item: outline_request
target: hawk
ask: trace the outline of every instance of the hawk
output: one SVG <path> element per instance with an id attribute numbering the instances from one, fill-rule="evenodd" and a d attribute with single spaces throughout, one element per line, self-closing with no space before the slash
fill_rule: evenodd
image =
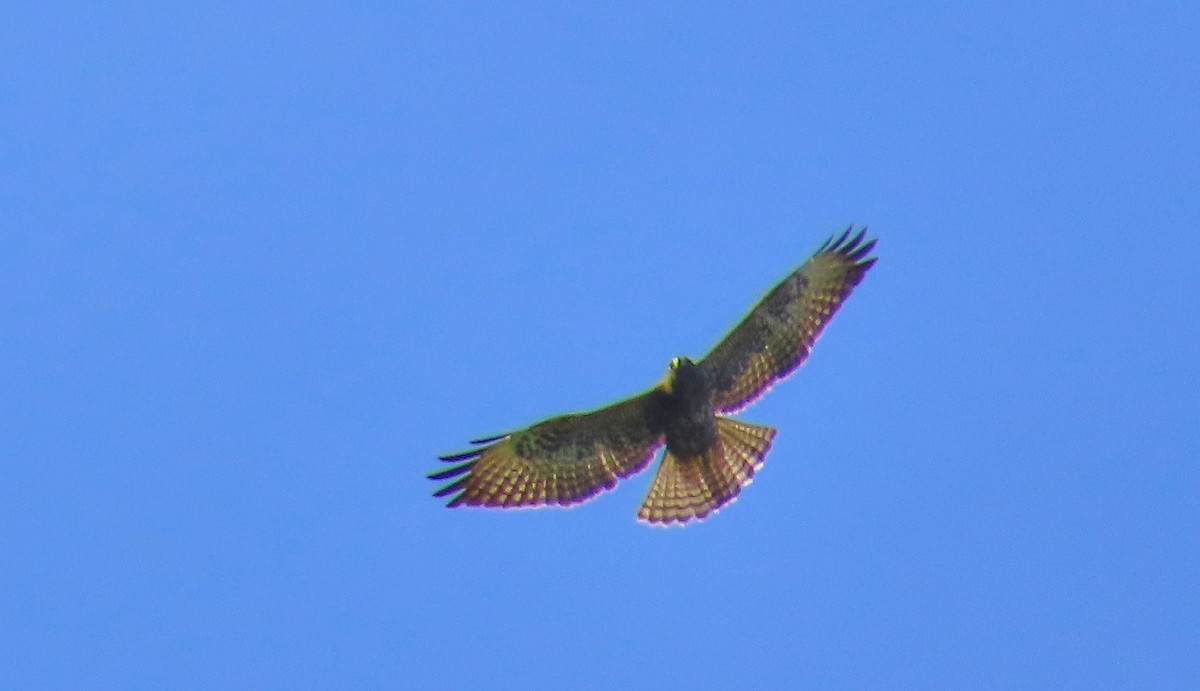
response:
<path id="1" fill-rule="evenodd" d="M 615 486 L 618 481 L 646 469 L 661 446 L 665 446 L 664 457 L 636 518 L 650 524 L 667 525 L 703 519 L 735 499 L 760 468 L 776 434 L 776 429 L 744 422 L 725 416 L 747 406 L 804 362 L 818 335 L 877 259 L 868 256 L 877 241 L 865 241 L 865 227 L 852 237 L 853 227 L 829 239 L 802 265 L 771 290 L 701 361 L 675 356 L 664 379 L 643 394 L 591 412 L 554 417 L 512 433 L 474 440 L 472 450 L 439 457 L 452 466 L 428 474 L 429 480 L 450 481 L 433 495 L 449 498 L 447 506 L 521 507 L 578 505 Z"/>

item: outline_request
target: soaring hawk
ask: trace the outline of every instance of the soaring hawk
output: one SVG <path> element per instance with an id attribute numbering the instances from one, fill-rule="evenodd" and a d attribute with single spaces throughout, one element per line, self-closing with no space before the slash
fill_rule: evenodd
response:
<path id="1" fill-rule="evenodd" d="M 771 290 L 707 356 L 696 362 L 684 357 L 673 358 L 665 378 L 644 394 L 591 412 L 554 417 L 517 432 L 471 441 L 477 448 L 440 458 L 454 466 L 428 474 L 429 479 L 450 482 L 436 491 L 435 496 L 450 497 L 447 506 L 525 507 L 578 504 L 614 487 L 619 480 L 644 470 L 664 443 L 666 451 L 637 519 L 652 524 L 684 523 L 705 518 L 736 498 L 762 465 L 777 430 L 725 417 L 749 404 L 803 363 L 818 335 L 877 259 L 867 257 L 877 241 L 864 242 L 865 228 L 851 237 L 853 227 L 824 243 L 811 258 Z"/>

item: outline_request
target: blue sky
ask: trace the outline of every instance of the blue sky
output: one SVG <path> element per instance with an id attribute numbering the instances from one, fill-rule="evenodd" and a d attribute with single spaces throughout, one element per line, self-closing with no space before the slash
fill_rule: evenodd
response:
<path id="1" fill-rule="evenodd" d="M 0 20 L 0 452 L 0 685 L 7 687 L 785 688 L 1194 688 L 1200 685 L 1200 357 L 1200 135 L 1200 12 L 1194 3 L 1004 3 L 665 4 L 555 3 L 16 4 Z M 651 472 L 578 509 L 507 512 L 441 509 L 423 475 L 468 439 L 612 401 L 651 386 L 675 355 L 701 356 L 770 287 L 848 223 L 870 224 L 880 260 L 795 375 L 739 417 L 781 430 L 758 480 L 717 517 L 682 530 L 651 530 L 633 520 Z"/>

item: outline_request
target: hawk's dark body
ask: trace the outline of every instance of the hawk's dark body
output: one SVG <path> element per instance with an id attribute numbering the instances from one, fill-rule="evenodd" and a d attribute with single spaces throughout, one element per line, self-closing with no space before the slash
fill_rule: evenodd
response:
<path id="1" fill-rule="evenodd" d="M 688 360 L 680 358 L 673 362 L 673 380 L 669 392 L 659 391 L 657 398 L 661 407 L 661 425 L 667 449 L 679 457 L 688 459 L 700 456 L 715 443 L 717 435 L 716 419 L 711 402 L 712 387 L 705 372 Z"/>
<path id="2" fill-rule="evenodd" d="M 473 442 L 478 448 L 442 458 L 458 465 L 429 475 L 431 479 L 452 481 L 437 491 L 435 496 L 452 496 L 447 506 L 471 505 L 508 507 L 577 504 L 613 487 L 619 479 L 644 470 L 660 446 L 667 446 L 661 465 L 637 517 L 658 525 L 704 518 L 733 499 L 761 467 L 776 430 L 724 417 L 750 403 L 803 362 L 817 336 L 876 259 L 866 258 L 876 241 L 864 242 L 865 230 L 851 238 L 849 229 L 839 237 L 826 242 L 807 262 L 776 286 L 702 361 L 675 358 L 665 379 L 646 393 L 594 412 L 552 418 L 515 433 Z"/>

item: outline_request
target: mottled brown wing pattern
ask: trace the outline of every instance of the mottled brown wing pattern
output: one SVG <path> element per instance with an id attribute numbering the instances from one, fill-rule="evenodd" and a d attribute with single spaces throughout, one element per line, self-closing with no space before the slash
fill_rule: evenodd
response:
<path id="1" fill-rule="evenodd" d="M 583 502 L 614 486 L 618 480 L 645 469 L 663 442 L 662 431 L 656 428 L 651 408 L 657 394 L 652 391 L 611 406 L 588 413 L 567 415 L 546 420 L 516 433 L 477 441 L 481 446 L 468 452 L 440 457 L 455 466 L 427 475 L 432 480 L 452 480 L 434 494 L 439 497 L 450 496 L 447 506 L 529 507 L 555 504 L 565 506 Z"/>
<path id="2" fill-rule="evenodd" d="M 875 245 L 875 240 L 864 242 L 866 228 L 851 237 L 852 227 L 836 238 L 830 238 L 810 259 L 773 289 L 751 311 L 699 364 L 707 372 L 714 387 L 714 410 L 726 414 L 741 409 L 756 399 L 776 381 L 790 374 L 805 360 L 814 342 L 828 322 L 874 262 L 875 258 L 865 258 Z"/>

